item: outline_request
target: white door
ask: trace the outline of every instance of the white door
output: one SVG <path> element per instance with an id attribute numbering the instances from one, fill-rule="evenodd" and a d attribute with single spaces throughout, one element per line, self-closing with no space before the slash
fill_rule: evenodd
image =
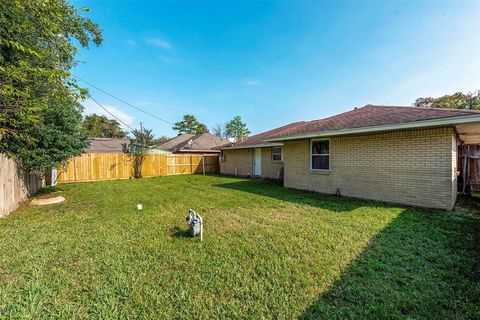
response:
<path id="1" fill-rule="evenodd" d="M 261 176 L 261 148 L 255 148 L 254 151 L 254 175 L 257 176 Z"/>

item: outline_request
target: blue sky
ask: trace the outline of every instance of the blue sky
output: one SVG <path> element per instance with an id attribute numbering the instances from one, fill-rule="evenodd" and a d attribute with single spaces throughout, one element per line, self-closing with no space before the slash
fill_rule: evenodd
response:
<path id="1" fill-rule="evenodd" d="M 192 114 L 210 127 L 240 115 L 254 134 L 295 121 L 318 119 L 368 104 L 409 105 L 419 96 L 438 96 L 459 91 L 472 91 L 480 88 L 480 2 L 379 2 L 171 2 L 149 1 L 72 1 L 76 7 L 87 6 L 92 10 L 86 14 L 103 28 L 104 44 L 99 47 L 91 46 L 89 50 L 79 50 L 79 63 L 72 73 L 139 107 L 171 122 L 179 121 L 184 113 Z M 159 135 L 176 136 L 170 125 L 143 114 L 91 88 L 92 96 L 133 127 L 139 127 L 139 121 Z M 86 113 L 103 112 L 90 101 L 85 101 Z"/>

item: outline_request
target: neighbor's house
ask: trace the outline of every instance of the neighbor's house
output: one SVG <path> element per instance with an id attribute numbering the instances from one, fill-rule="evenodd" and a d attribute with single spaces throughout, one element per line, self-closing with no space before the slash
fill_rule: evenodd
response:
<path id="1" fill-rule="evenodd" d="M 418 206 L 451 209 L 455 203 L 457 194 L 457 150 L 459 144 L 471 144 L 480 143 L 480 112 L 471 110 L 459 110 L 406 107 L 392 107 L 369 105 L 328 118 L 300 123 L 296 123 L 261 134 L 261 140 L 251 144 L 250 151 L 239 149 L 240 145 L 223 148 L 225 160 L 221 165 L 221 173 L 227 174 L 271 176 L 269 169 L 264 170 L 263 163 L 271 167 L 273 162 L 259 161 L 261 153 L 269 154 L 275 147 L 282 151 L 281 159 L 284 170 L 284 186 L 293 188 Z M 258 171 L 252 164 L 258 164 Z"/>
<path id="2" fill-rule="evenodd" d="M 167 151 L 173 153 L 187 153 L 218 154 L 221 152 L 218 148 L 229 143 L 229 140 L 207 133 L 201 134 L 183 134 L 169 140 L 155 147 L 154 149 Z"/>
<path id="3" fill-rule="evenodd" d="M 86 149 L 85 153 L 97 154 L 100 153 L 133 153 L 142 152 L 138 150 L 141 150 L 145 153 L 150 154 L 169 154 L 173 153 L 168 151 L 152 148 L 143 148 L 142 146 L 132 143 L 131 139 L 127 138 L 89 138 L 90 146 Z"/>
<path id="4" fill-rule="evenodd" d="M 127 152 L 128 146 L 130 143 L 130 139 L 126 138 L 89 138 L 90 146 L 86 149 L 85 153 L 122 153 Z"/>

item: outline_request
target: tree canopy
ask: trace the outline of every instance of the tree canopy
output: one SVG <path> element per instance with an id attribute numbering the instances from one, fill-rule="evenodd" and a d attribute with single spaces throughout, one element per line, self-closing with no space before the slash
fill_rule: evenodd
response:
<path id="1" fill-rule="evenodd" d="M 235 116 L 232 120 L 225 125 L 225 135 L 229 138 L 234 138 L 236 142 L 237 141 L 241 141 L 248 137 L 250 133 L 249 129 L 247 128 L 246 123 L 243 122 L 240 116 Z"/>
<path id="2" fill-rule="evenodd" d="M 169 137 L 165 135 L 162 135 L 158 137 L 153 139 L 152 144 L 152 146 L 156 146 L 164 143 L 169 140 L 170 140 L 170 137 Z"/>
<path id="3" fill-rule="evenodd" d="M 102 41 L 101 29 L 91 20 L 80 15 L 80 11 L 68 4 L 67 0 L 1 0 L 0 6 L 0 152 L 11 158 L 21 160 L 21 164 L 27 169 L 40 173 L 65 161 L 70 157 L 81 153 L 86 146 L 86 136 L 81 133 L 81 108 L 76 101 L 86 96 L 87 92 L 76 84 L 75 80 L 71 78 L 69 70 L 76 64 L 75 55 L 77 51 L 74 43 L 87 48 L 90 42 L 100 45 Z"/>
<path id="4" fill-rule="evenodd" d="M 141 127 L 141 129 L 136 129 L 132 131 L 132 133 L 133 137 L 131 139 L 133 143 L 138 145 L 141 146 L 148 147 L 152 145 L 154 143 L 155 139 L 152 129 L 148 129 Z"/>
<path id="5" fill-rule="evenodd" d="M 134 178 L 142 178 L 142 169 L 144 158 L 147 148 L 153 144 L 154 138 L 154 134 L 152 133 L 153 129 L 146 129 L 141 125 L 140 129 L 134 129 L 132 132 L 133 138 L 131 138 L 132 143 L 135 148 L 133 149 L 132 158 L 134 169 Z"/>
<path id="6" fill-rule="evenodd" d="M 124 138 L 127 136 L 126 132 L 121 129 L 119 121 L 112 119 L 108 119 L 106 116 L 94 114 L 86 116 L 83 121 L 83 127 L 89 137 L 114 138 Z"/>
<path id="7" fill-rule="evenodd" d="M 193 134 L 199 134 L 208 132 L 208 127 L 204 124 L 199 122 L 194 115 L 187 114 L 183 116 L 183 120 L 175 123 L 173 129 L 178 131 L 179 135 L 186 133 Z"/>
<path id="8" fill-rule="evenodd" d="M 467 93 L 457 92 L 451 95 L 446 95 L 436 98 L 429 97 L 423 98 L 417 98 L 414 103 L 415 107 L 443 108 L 458 109 L 465 109 L 480 110 L 480 89 L 472 93 Z"/>

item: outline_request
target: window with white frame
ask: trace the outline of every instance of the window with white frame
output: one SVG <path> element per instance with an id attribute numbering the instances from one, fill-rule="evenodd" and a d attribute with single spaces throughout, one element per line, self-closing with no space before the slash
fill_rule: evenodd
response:
<path id="1" fill-rule="evenodd" d="M 272 147 L 272 161 L 283 161 L 283 147 Z"/>
<path id="2" fill-rule="evenodd" d="M 311 156 L 311 170 L 330 170 L 329 147 L 329 140 L 311 140 L 311 151 L 310 149 Z"/>

